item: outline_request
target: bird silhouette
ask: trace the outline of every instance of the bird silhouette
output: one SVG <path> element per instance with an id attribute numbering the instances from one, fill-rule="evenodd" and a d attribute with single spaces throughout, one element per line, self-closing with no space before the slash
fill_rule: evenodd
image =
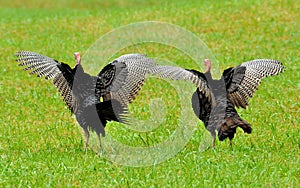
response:
<path id="1" fill-rule="evenodd" d="M 156 62 L 142 54 L 127 54 L 119 57 L 108 64 L 102 69 L 98 75 L 92 76 L 85 72 L 81 64 L 81 57 L 79 52 L 75 53 L 76 64 L 73 69 L 67 64 L 37 53 L 28 51 L 20 51 L 15 54 L 20 66 L 25 66 L 24 70 L 31 70 L 30 74 L 34 74 L 40 77 L 45 77 L 47 80 L 52 79 L 54 84 L 60 93 L 69 110 L 74 113 L 79 124 L 84 130 L 86 138 L 84 148 L 87 149 L 90 134 L 90 130 L 97 132 L 101 149 L 102 147 L 100 135 L 105 136 L 105 127 L 108 121 L 112 121 L 124 122 L 122 115 L 127 113 L 128 104 L 133 101 L 138 94 L 145 81 L 146 76 L 149 72 L 150 68 L 154 66 Z"/>

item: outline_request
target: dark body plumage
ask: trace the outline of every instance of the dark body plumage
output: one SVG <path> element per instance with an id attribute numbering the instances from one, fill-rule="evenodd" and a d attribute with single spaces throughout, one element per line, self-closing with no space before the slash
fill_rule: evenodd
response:
<path id="1" fill-rule="evenodd" d="M 207 59 L 205 61 L 206 67 L 206 71 L 204 74 L 196 70 L 188 70 L 177 67 L 169 66 L 157 66 L 152 70 L 153 74 L 158 75 L 163 78 L 167 78 L 175 80 L 188 80 L 195 84 L 197 88 L 192 97 L 192 106 L 195 113 L 199 119 L 203 121 L 206 128 L 211 134 L 213 138 L 212 143 L 213 148 L 215 144 L 216 132 L 217 130 L 219 140 L 222 141 L 229 137 L 230 143 L 233 138 L 236 132 L 236 128 L 238 127 L 242 128 L 244 132 L 251 133 L 252 131 L 251 125 L 240 117 L 234 107 L 238 107 L 247 108 L 249 98 L 251 98 L 258 87 L 262 78 L 273 75 L 277 75 L 284 70 L 282 63 L 276 60 L 260 59 L 246 62 L 236 67 L 229 68 L 224 71 L 220 80 L 213 80 L 210 71 L 211 62 Z"/>
<path id="2" fill-rule="evenodd" d="M 239 127 L 243 129 L 247 133 L 251 133 L 252 129 L 250 124 L 242 119 L 240 117 L 235 109 L 233 104 L 227 98 L 227 92 L 226 83 L 231 82 L 228 80 L 224 80 L 224 74 L 220 80 L 213 80 L 209 71 L 204 74 L 194 70 L 190 70 L 195 74 L 200 77 L 207 81 L 208 86 L 211 90 L 215 101 L 215 105 L 211 105 L 211 101 L 206 98 L 198 89 L 195 92 L 192 97 L 192 106 L 195 113 L 199 119 L 203 121 L 206 128 L 211 133 L 213 137 L 213 142 L 212 144 L 214 148 L 214 144 L 216 135 L 216 130 L 218 133 L 218 137 L 221 142 L 228 137 L 230 141 L 233 139 L 236 132 L 236 128 Z"/>
<path id="3" fill-rule="evenodd" d="M 78 122 L 85 132 L 86 136 L 85 148 L 87 147 L 89 136 L 89 130 L 94 130 L 97 134 L 101 145 L 100 134 L 105 135 L 104 127 L 106 126 L 107 122 L 112 120 L 114 121 L 123 122 L 123 120 L 120 116 L 126 113 L 128 104 L 137 96 L 145 80 L 146 75 L 149 73 L 149 69 L 155 64 L 154 61 L 140 54 L 129 54 L 121 56 L 105 66 L 97 76 L 92 76 L 84 72 L 83 68 L 80 63 L 80 55 L 77 54 L 77 64 L 73 69 L 68 65 L 53 59 L 33 52 L 25 51 L 20 51 L 15 54 L 18 57 L 17 62 L 21 62 L 18 66 L 26 66 L 25 70 L 31 70 L 31 74 L 35 74 L 39 76 L 43 76 L 47 79 L 53 79 L 53 83 L 57 88 L 71 112 L 74 113 Z"/>

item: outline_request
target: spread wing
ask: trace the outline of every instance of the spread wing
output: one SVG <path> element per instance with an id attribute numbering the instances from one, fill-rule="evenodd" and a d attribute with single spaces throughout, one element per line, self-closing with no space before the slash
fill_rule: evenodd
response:
<path id="1" fill-rule="evenodd" d="M 227 91 L 227 96 L 230 101 L 235 105 L 233 106 L 245 108 L 248 104 L 248 100 L 252 97 L 260 84 L 262 79 L 268 76 L 276 75 L 284 71 L 284 67 L 281 62 L 276 60 L 266 59 L 259 59 L 247 62 L 246 62 L 236 67 L 227 69 L 223 73 L 223 77 L 225 80 Z"/>
<path id="2" fill-rule="evenodd" d="M 212 98 L 212 93 L 210 88 L 209 87 L 206 79 L 204 75 L 204 74 L 194 70 L 187 70 L 179 67 L 173 66 L 166 66 L 156 65 L 151 71 L 152 74 L 157 76 L 161 78 L 165 78 L 173 80 L 185 80 L 189 81 L 195 85 L 198 89 L 198 90 L 203 96 L 207 97 L 209 101 L 211 101 L 213 97 Z"/>
<path id="3" fill-rule="evenodd" d="M 96 93 L 100 94 L 101 96 L 105 95 L 109 93 L 110 97 L 107 99 L 114 99 L 120 102 L 121 106 L 127 107 L 128 104 L 134 100 L 143 85 L 145 81 L 146 75 L 150 72 L 150 68 L 151 68 L 156 64 L 152 59 L 148 58 L 144 55 L 140 54 L 127 54 L 122 56 L 121 56 L 113 61 L 102 69 L 102 70 L 98 75 L 98 80 L 96 86 Z M 105 97 L 102 99 L 106 100 Z"/>
<path id="4" fill-rule="evenodd" d="M 74 76 L 74 70 L 70 68 L 70 66 L 66 64 L 45 56 L 39 54 L 34 52 L 26 51 L 19 51 L 15 54 L 18 58 L 16 61 L 20 63 L 19 66 L 25 66 L 24 70 L 31 70 L 30 74 L 34 74 L 40 77 L 42 76 L 48 79 L 53 79 L 53 83 L 56 87 L 60 93 L 64 101 L 67 105 L 71 112 L 74 112 L 76 101 L 72 93 L 72 87 Z"/>

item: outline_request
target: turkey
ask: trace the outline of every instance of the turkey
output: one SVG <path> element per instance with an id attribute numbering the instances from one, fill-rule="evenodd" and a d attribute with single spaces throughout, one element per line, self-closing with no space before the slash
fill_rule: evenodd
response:
<path id="1" fill-rule="evenodd" d="M 155 64 L 153 60 L 141 54 L 127 54 L 120 57 L 111 62 L 103 68 L 97 76 L 92 76 L 84 72 L 81 62 L 81 58 L 78 52 L 74 54 L 76 61 L 76 66 L 72 69 L 69 65 L 37 53 L 28 51 L 20 51 L 15 54 L 18 58 L 19 66 L 24 66 L 26 70 L 31 70 L 30 74 L 34 74 L 39 77 L 42 76 L 48 79 L 52 79 L 54 84 L 60 93 L 69 110 L 74 113 L 79 124 L 83 129 L 86 137 L 84 149 L 88 148 L 89 132 L 91 130 L 96 132 L 99 139 L 100 147 L 102 150 L 100 135 L 105 136 L 104 129 L 108 121 L 114 121 L 123 122 L 121 115 L 126 113 L 128 105 L 138 94 L 145 81 L 145 77 L 149 72 L 150 68 Z"/>
<path id="2" fill-rule="evenodd" d="M 284 71 L 284 67 L 281 62 L 276 60 L 264 59 L 258 59 L 243 63 L 238 66 L 229 68 L 224 71 L 220 80 L 213 80 L 210 71 L 211 67 L 211 63 L 209 59 L 205 59 L 204 62 L 206 69 L 205 73 L 202 73 L 196 70 L 191 70 L 173 66 L 165 66 L 157 65 L 150 71 L 155 75 L 157 75 L 162 78 L 166 78 L 174 80 L 188 80 L 196 85 L 197 89 L 192 96 L 192 106 L 195 113 L 200 120 L 204 122 L 205 128 L 212 134 L 212 147 L 215 147 L 216 132 L 217 130 L 219 140 L 222 141 L 229 137 L 230 146 L 231 144 L 236 132 L 236 128 L 238 127 L 242 128 L 244 132 L 251 133 L 252 131 L 251 125 L 240 117 L 235 108 L 236 107 L 247 108 L 249 98 L 251 98 L 257 89 L 261 82 L 262 78 L 269 76 L 276 75 Z"/>

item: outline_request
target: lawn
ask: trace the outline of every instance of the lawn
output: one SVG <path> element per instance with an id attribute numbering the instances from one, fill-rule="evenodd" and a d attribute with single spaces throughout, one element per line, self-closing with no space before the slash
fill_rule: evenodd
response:
<path id="1" fill-rule="evenodd" d="M 45 1 L 29 0 L 25 2 L 14 0 L 0 3 L 0 76 L 0 94 L 1 99 L 0 118 L 0 187 L 183 187 L 300 187 L 300 181 L 300 91 L 300 59 L 299 55 L 300 43 L 300 6 L 298 2 L 290 0 L 250 1 L 163 1 L 165 2 L 132 0 L 124 1 L 100 1 L 92 0 L 77 2 L 73 0 L 55 1 Z M 193 132 L 179 152 L 164 160 L 136 165 L 125 164 L 96 154 L 93 149 L 83 150 L 84 139 L 75 119 L 66 108 L 55 88 L 50 81 L 30 75 L 15 63 L 14 53 L 19 50 L 28 50 L 43 54 L 67 63 L 71 66 L 75 64 L 73 53 L 79 51 L 85 58 L 97 40 L 109 33 L 127 25 L 144 21 L 153 21 L 173 24 L 202 40 L 207 46 L 217 62 L 217 72 L 246 61 L 258 58 L 279 59 L 286 67 L 286 71 L 278 76 L 265 79 L 251 100 L 248 109 L 237 109 L 243 119 L 251 123 L 254 131 L 248 136 L 239 129 L 231 147 L 227 141 L 217 142 L 215 149 L 202 149 L 209 137 L 202 122 L 193 118 L 185 126 Z M 149 77 L 138 98 L 128 107 L 133 111 L 136 119 L 144 120 L 151 116 L 151 98 L 160 98 L 166 106 L 158 109 L 166 113 L 166 121 L 157 126 L 154 130 L 146 131 L 132 130 L 128 126 L 112 122 L 106 128 L 107 135 L 115 138 L 120 142 L 135 147 L 149 147 L 162 142 L 172 136 L 177 127 L 182 106 L 181 98 L 186 105 L 190 99 L 189 95 L 182 99 L 182 94 L 172 90 L 172 84 Z M 203 66 L 196 67 L 194 59 L 175 47 L 153 42 L 135 44 L 119 50 L 109 58 L 128 53 L 145 53 L 151 57 L 165 60 L 186 68 L 197 68 L 204 72 Z M 111 53 L 110 46 L 121 45 L 126 39 L 117 37 L 98 52 L 103 56 Z M 108 60 L 89 70 L 95 75 Z M 152 122 L 159 121 L 162 114 L 152 114 Z M 120 153 L 120 157 L 125 157 L 131 153 Z M 167 35 L 173 37 L 174 29 Z M 153 155 L 151 160 L 155 161 L 158 156 Z M 199 54 L 205 53 L 199 49 Z M 146 130 L 148 127 L 138 127 Z M 104 138 L 104 143 L 110 139 Z"/>

